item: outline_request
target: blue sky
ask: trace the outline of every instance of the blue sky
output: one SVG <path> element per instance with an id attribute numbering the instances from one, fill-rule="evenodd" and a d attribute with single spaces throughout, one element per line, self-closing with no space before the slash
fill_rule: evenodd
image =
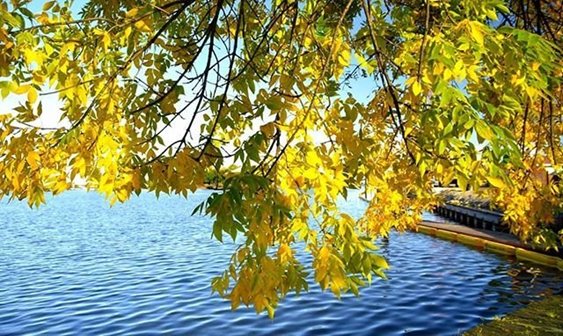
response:
<path id="1" fill-rule="evenodd" d="M 47 127 L 68 126 L 59 122 L 61 113 L 60 111 L 61 103 L 58 101 L 56 93 L 52 95 L 40 96 L 40 100 L 43 106 L 43 114 L 34 124 L 41 127 Z M 363 77 L 350 81 L 349 85 L 343 86 L 340 93 L 342 97 L 347 97 L 349 91 L 355 98 L 363 102 L 367 102 L 377 85 L 374 81 L 373 76 L 365 78 Z M 10 112 L 14 108 L 25 101 L 25 95 L 21 96 L 12 95 L 0 102 L 0 113 Z M 173 130 L 163 133 L 165 142 L 176 140 L 183 132 L 185 126 L 180 121 Z M 33 12 L 40 12 L 43 6 L 47 1 L 32 0 L 27 7 Z M 85 0 L 72 1 L 72 9 L 76 16 L 87 1 Z M 355 25 L 359 26 L 361 22 L 357 21 Z M 178 109 L 183 105 L 179 102 Z M 47 87 L 44 92 L 50 91 Z M 327 140 L 323 138 L 321 141 Z"/>
<path id="2" fill-rule="evenodd" d="M 341 85 L 340 96 L 345 99 L 350 92 L 354 98 L 361 102 L 366 103 L 373 95 L 373 91 L 380 86 L 380 82 L 373 75 L 366 77 L 360 77 L 351 80 L 345 85 Z M 50 128 L 53 127 L 69 126 L 69 123 L 60 123 L 61 111 L 60 112 L 61 103 L 58 101 L 56 93 L 52 95 L 40 96 L 44 112 L 42 116 L 33 123 L 37 126 Z M 174 142 L 182 136 L 190 118 L 189 117 L 184 120 L 177 119 L 172 127 L 163 132 L 162 135 L 165 144 Z M 21 96 L 16 96 L 12 95 L 5 100 L 0 102 L 0 113 L 10 112 L 14 108 L 25 101 L 25 95 Z M 28 8 L 34 12 L 40 12 L 43 6 L 47 1 L 34 0 L 29 3 Z M 79 11 L 87 1 L 85 0 L 78 0 L 76 1 L 70 1 L 73 13 L 78 16 Z M 326 142 L 327 138 L 324 132 L 319 131 L 311 133 L 314 143 Z M 189 98 L 189 89 L 187 88 L 187 95 L 175 106 L 179 109 L 183 107 L 183 102 Z M 357 16 L 354 23 L 354 29 L 359 29 L 363 19 Z M 199 124 L 203 123 L 203 119 L 199 117 L 193 129 L 199 130 Z M 197 141 L 199 131 L 193 134 L 192 140 Z M 187 109 L 185 114 L 190 117 L 194 110 Z M 262 87 L 259 83 L 257 89 L 263 88 L 268 89 L 265 83 Z M 352 62 L 357 64 L 357 60 L 353 57 Z M 201 59 L 206 58 L 203 53 Z M 399 79 L 399 83 L 402 84 L 402 79 Z M 51 91 L 45 88 L 46 92 Z M 354 68 L 351 65 L 349 69 Z"/>

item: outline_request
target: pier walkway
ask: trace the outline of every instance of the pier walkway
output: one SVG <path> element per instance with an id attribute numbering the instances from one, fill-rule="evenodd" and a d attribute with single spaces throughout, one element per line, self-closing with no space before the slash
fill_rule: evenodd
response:
<path id="1" fill-rule="evenodd" d="M 519 241 L 516 237 L 508 233 L 501 232 L 474 228 L 462 225 L 456 223 L 442 222 L 437 222 L 425 220 L 418 226 L 426 226 L 424 227 L 439 229 L 463 234 L 475 237 L 477 237 L 504 244 L 512 245 L 517 247 L 526 248 L 526 246 Z"/>
<path id="2" fill-rule="evenodd" d="M 529 261 L 551 267 L 557 268 L 563 272 L 563 259 L 543 252 L 534 251 L 531 247 L 521 242 L 514 236 L 507 233 L 474 228 L 454 223 L 429 221 L 427 220 L 419 224 L 416 230 L 418 232 L 482 249 L 499 254 L 511 256 L 521 260 Z"/>
<path id="3" fill-rule="evenodd" d="M 496 228 L 493 226 L 485 225 L 491 220 L 487 218 L 477 218 L 480 220 L 466 220 L 471 214 L 466 210 L 464 216 L 457 214 L 457 207 L 451 209 L 447 208 L 447 215 L 452 218 L 461 219 L 465 225 L 454 222 L 449 219 L 442 216 L 431 213 L 424 213 L 423 220 L 417 227 L 415 231 L 451 241 L 457 242 L 499 254 L 512 256 L 518 259 L 529 261 L 551 267 L 557 268 L 563 272 L 563 259 L 556 255 L 551 255 L 544 251 L 539 251 L 535 250 L 530 246 L 520 242 L 518 238 L 511 234 L 497 230 L 489 230 Z M 479 209 L 467 209 L 476 212 L 481 212 Z M 365 197 L 359 197 L 364 201 L 369 202 Z M 475 224 L 471 226 L 467 226 L 467 224 Z M 476 224 L 482 224 L 476 228 Z"/>

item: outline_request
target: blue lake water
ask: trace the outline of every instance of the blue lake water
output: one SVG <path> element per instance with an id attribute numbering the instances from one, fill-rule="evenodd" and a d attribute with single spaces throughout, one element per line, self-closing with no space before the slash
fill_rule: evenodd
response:
<path id="1" fill-rule="evenodd" d="M 563 274 L 555 270 L 517 261 L 424 235 L 415 233 L 393 234 L 388 242 L 380 242 L 381 252 L 390 261 L 389 280 L 376 279 L 370 287 L 363 289 L 359 298 L 347 294 L 340 301 L 312 284 L 310 293 L 285 298 L 277 310 L 275 319 L 271 320 L 265 315 L 257 315 L 251 307 L 231 311 L 229 302 L 211 294 L 210 279 L 220 273 L 228 262 L 233 245 L 212 240 L 210 218 L 190 215 L 192 209 L 209 195 L 210 191 L 198 191 L 188 199 L 164 196 L 158 199 L 148 193 L 112 208 L 98 194 L 81 191 L 72 191 L 48 200 L 47 206 L 32 210 L 23 202 L 0 202 L 0 335 L 247 335 L 328 335 L 456 335 L 486 320 L 515 310 L 544 296 L 563 292 Z M 355 216 L 361 215 L 365 206 L 353 193 L 341 207 Z"/>

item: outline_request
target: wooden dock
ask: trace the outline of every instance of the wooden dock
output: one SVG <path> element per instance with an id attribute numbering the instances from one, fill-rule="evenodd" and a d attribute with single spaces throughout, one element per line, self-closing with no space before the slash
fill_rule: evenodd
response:
<path id="1" fill-rule="evenodd" d="M 516 246 L 517 247 L 526 248 L 526 245 L 520 242 L 518 238 L 511 234 L 502 232 L 486 230 L 487 229 L 480 229 L 469 227 L 454 223 L 445 222 L 441 222 L 423 221 L 420 225 L 427 227 L 459 233 L 474 237 L 480 238 L 504 244 Z"/>
<path id="2" fill-rule="evenodd" d="M 436 237 L 460 243 L 496 253 L 515 257 L 515 258 L 541 264 L 545 266 L 553 267 L 563 271 L 563 259 L 555 255 L 550 255 L 542 251 L 533 250 L 533 248 L 523 243 L 516 237 L 508 232 L 501 223 L 502 215 L 501 213 L 480 209 L 476 209 L 455 205 L 447 204 L 438 208 L 436 212 L 438 220 L 425 220 L 417 226 L 416 231 Z M 364 201 L 369 202 L 365 197 L 359 197 Z M 461 222 L 456 224 L 453 220 Z"/>
<path id="3" fill-rule="evenodd" d="M 451 223 L 443 223 L 424 221 L 417 226 L 417 232 L 424 233 L 439 238 L 457 242 L 495 253 L 514 257 L 518 259 L 532 262 L 547 266 L 556 268 L 563 272 L 563 259 L 555 256 L 532 250 L 529 246 L 525 245 L 512 235 L 505 233 L 467 227 L 462 225 Z"/>

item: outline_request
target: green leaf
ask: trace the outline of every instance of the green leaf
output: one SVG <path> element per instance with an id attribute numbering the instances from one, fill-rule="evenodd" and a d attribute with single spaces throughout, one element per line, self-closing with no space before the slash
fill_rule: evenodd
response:
<path id="1" fill-rule="evenodd" d="M 53 5 L 57 2 L 53 1 L 48 1 L 46 2 L 45 2 L 42 8 L 43 11 L 47 11 L 53 7 Z"/>
<path id="2" fill-rule="evenodd" d="M 214 224 L 213 225 L 213 235 L 218 241 L 223 242 L 222 237 L 222 231 L 223 231 L 221 223 L 219 220 L 215 220 Z"/>

